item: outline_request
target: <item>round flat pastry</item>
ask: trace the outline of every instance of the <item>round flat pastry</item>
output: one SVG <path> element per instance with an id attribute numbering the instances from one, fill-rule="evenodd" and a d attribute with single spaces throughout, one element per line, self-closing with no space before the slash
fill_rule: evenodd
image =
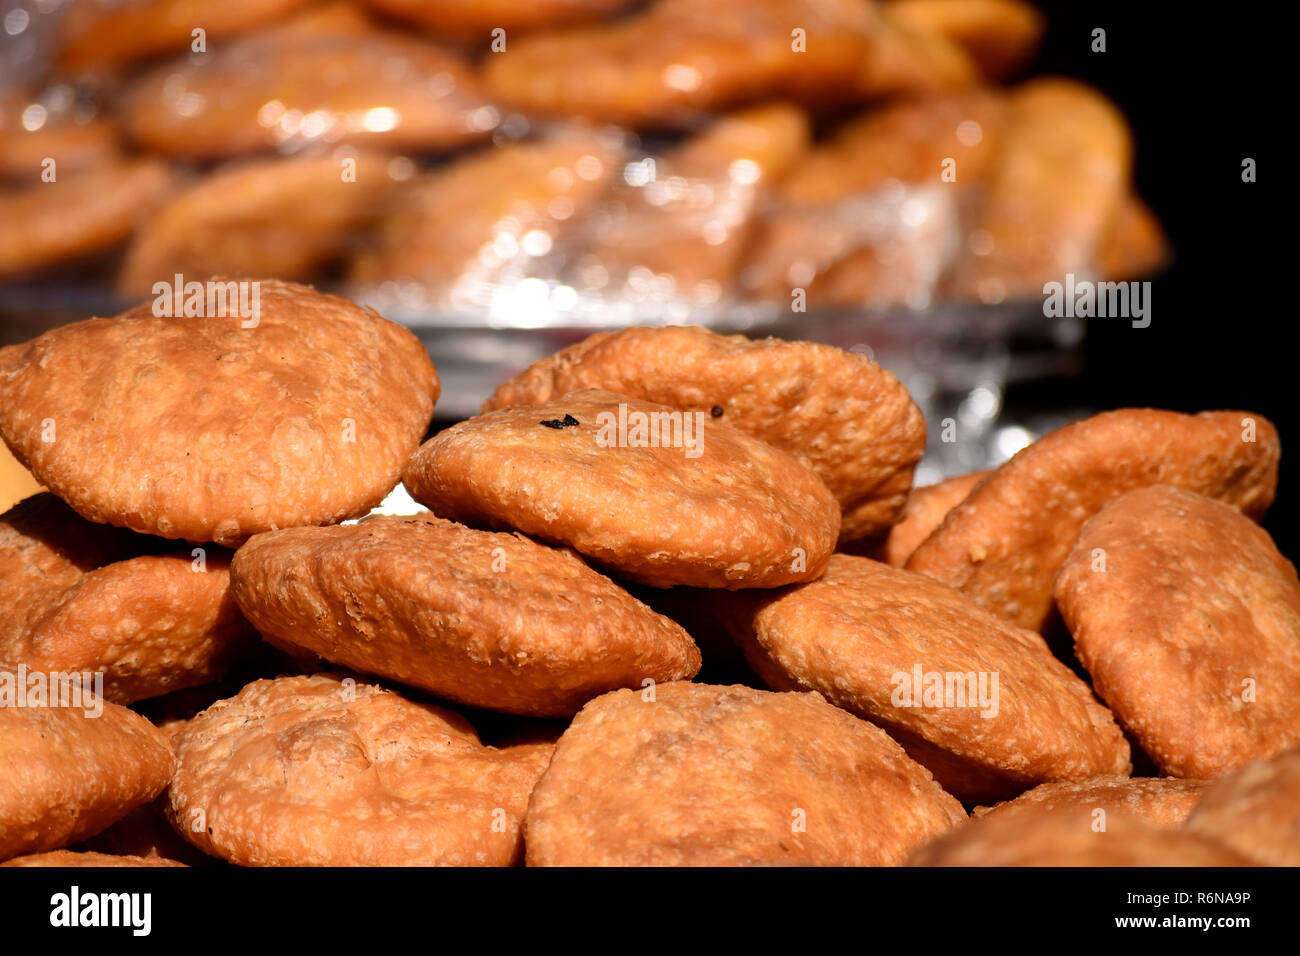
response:
<path id="1" fill-rule="evenodd" d="M 205 852 L 244 866 L 364 866 L 511 865 L 522 856 L 520 831 L 528 796 L 551 755 L 554 743 L 542 741 L 497 748 L 484 746 L 467 720 L 448 710 L 407 700 L 392 692 L 345 677 L 322 675 L 257 681 L 194 718 L 173 742 L 180 763 L 169 791 L 171 819 L 180 833 Z"/>
<path id="2" fill-rule="evenodd" d="M 564 250 L 574 234 L 585 229 L 623 161 L 622 136 L 564 126 L 541 139 L 510 143 L 464 156 L 419 177 L 400 193 L 400 200 L 382 220 L 374 246 L 361 252 L 352 263 L 351 278 L 356 285 L 366 289 L 384 282 L 417 283 L 427 298 L 454 308 L 481 306 L 483 292 L 534 275 L 547 260 L 532 243 L 540 240 L 548 252 Z"/>
<path id="3" fill-rule="evenodd" d="M 915 550 L 905 566 L 954 587 L 992 612 L 1033 631 L 1043 627 L 1052 608 L 1052 582 L 1085 521 L 1111 499 L 1133 489 L 1154 484 L 1175 485 L 1219 499 L 1257 520 L 1274 498 L 1280 449 L 1276 428 L 1266 419 L 1250 412 L 1220 411 L 1190 415 L 1156 409 L 1124 409 L 1098 414 L 1048 434 L 1023 449 L 976 487 Z"/>
<path id="4" fill-rule="evenodd" d="M 1099 91 L 1073 79 L 1038 76 L 1008 93 L 1008 114 L 997 159 L 969 235 L 947 281 L 946 295 L 989 304 L 1023 300 L 1043 301 L 1046 283 L 1066 284 L 1069 274 L 1091 274 L 1106 229 L 1124 202 L 1132 177 L 1133 136 L 1121 111 Z"/>
<path id="5" fill-rule="evenodd" d="M 1130 772 L 1130 749 L 1110 712 L 1095 700 L 1088 686 L 1053 656 L 1042 637 L 998 619 L 953 590 L 924 577 L 863 558 L 836 553 L 820 579 L 779 591 L 732 594 L 722 613 L 758 674 L 774 688 L 819 691 L 831 702 L 886 728 L 951 792 L 965 800 L 1005 799 L 1041 782 Z"/>
<path id="6" fill-rule="evenodd" d="M 698 327 L 643 327 L 596 334 L 536 363 L 498 388 L 484 406 L 484 411 L 525 404 L 551 404 L 575 389 L 598 388 L 692 411 L 706 412 L 716 421 L 752 435 L 807 462 L 840 501 L 843 513 L 840 537 L 846 541 L 880 535 L 892 524 L 906 499 L 914 468 L 925 450 L 926 430 L 923 416 L 902 384 L 888 371 L 860 355 L 822 344 L 721 335 Z"/>
<path id="7" fill-rule="evenodd" d="M 101 113 L 94 103 L 78 97 L 68 85 L 58 85 L 44 90 L 24 85 L 14 85 L 0 92 L 0 178 L 28 185 L 42 184 L 42 173 L 46 171 L 49 158 L 54 160 L 56 174 L 87 169 L 118 160 L 119 132 L 116 120 Z"/>
<path id="8" fill-rule="evenodd" d="M 461 56 L 418 37 L 387 30 L 322 28 L 307 18 L 237 40 L 198 57 L 168 63 L 142 76 L 128 89 L 122 104 L 123 123 L 128 136 L 145 149 L 166 155 L 211 159 L 273 149 L 291 151 L 317 142 L 365 145 L 390 149 L 448 150 L 485 138 L 497 124 L 500 115 L 480 95 L 472 69 Z"/>
<path id="9" fill-rule="evenodd" d="M 103 674 L 103 696 L 116 703 L 128 703 L 216 680 L 253 641 L 254 635 L 230 596 L 229 553 L 215 548 L 172 551 L 173 543 L 86 521 L 49 493 L 33 496 L 0 517 L 0 585 L 7 599 L 6 613 L 0 619 L 0 668 L 12 670 L 23 664 L 32 671 Z"/>
<path id="10" fill-rule="evenodd" d="M 692 0 L 657 0 L 641 13 L 610 23 L 544 32 L 509 43 L 505 51 L 488 55 L 483 76 L 490 95 L 527 113 L 566 116 L 634 126 L 690 126 L 705 114 L 776 95 L 817 105 L 859 97 L 859 79 L 877 25 L 874 7 L 851 0 L 717 0 L 705 7 Z M 803 50 L 793 40 L 795 29 L 802 30 Z"/>
<path id="11" fill-rule="evenodd" d="M 882 731 L 828 704 L 817 694 L 772 693 L 744 687 L 673 683 L 639 691 L 621 690 L 589 702 L 561 737 L 552 760 L 529 802 L 526 831 L 528 865 L 592 866 L 889 865 L 900 863 L 912 849 L 965 821 L 962 807 Z"/>
<path id="12" fill-rule="evenodd" d="M 934 33 L 947 38 L 965 50 L 983 74 L 993 79 L 1005 79 L 1017 73 L 1031 61 L 1037 50 L 1045 29 L 1045 17 L 1034 5 L 1023 0 L 894 0 L 889 6 L 890 16 L 913 29 Z"/>
<path id="13" fill-rule="evenodd" d="M 1056 581 L 1056 599 L 1079 656 L 1100 695 L 1164 773 L 1181 777 L 1214 778 L 1253 759 L 1264 758 L 1300 744 L 1300 703 L 1294 691 L 1300 684 L 1300 578 L 1263 529 L 1229 505 L 1184 489 L 1153 485 L 1113 499 L 1085 524 Z"/>
<path id="14" fill-rule="evenodd" d="M 138 225 L 166 200 L 174 189 L 175 179 L 168 166 L 155 158 L 143 159 L 115 159 L 80 170 L 69 169 L 60 174 L 56 159 L 53 181 L 41 181 L 39 168 L 20 187 L 0 189 L 0 276 L 22 276 L 38 269 L 108 251 L 128 239 Z"/>
<path id="15" fill-rule="evenodd" d="M 943 521 L 949 512 L 964 500 L 975 486 L 988 475 L 988 470 L 947 479 L 936 484 L 913 488 L 909 493 L 904 507 L 885 542 L 873 557 L 893 567 L 903 568 L 913 552 Z"/>
<path id="16" fill-rule="evenodd" d="M 307 5 L 312 0 L 131 0 L 127 3 L 108 0 L 76 0 L 59 23 L 57 61 L 63 69 L 74 72 L 111 67 L 153 56 L 181 53 L 194 48 L 196 30 L 202 29 L 204 43 L 228 38 L 258 28 L 282 18 Z"/>
<path id="17" fill-rule="evenodd" d="M 612 689 L 693 677 L 700 667 L 700 653 L 688 634 L 672 621 L 657 614 L 570 552 L 546 547 L 520 535 L 477 531 L 433 517 L 372 517 L 347 527 L 286 529 L 254 536 L 236 555 L 232 571 L 235 599 L 265 638 L 294 652 L 306 651 L 338 665 L 391 678 L 475 707 L 541 716 L 570 716 L 588 700 Z"/>
<path id="18" fill-rule="evenodd" d="M 344 258 L 351 250 L 358 233 L 379 219 L 400 187 L 392 171 L 403 172 L 404 167 L 385 155 L 343 147 L 324 156 L 255 159 L 224 166 L 177 195 L 141 226 L 129 246 L 116 285 L 125 296 L 148 296 L 157 281 L 171 282 L 176 274 L 196 277 L 265 274 L 285 280 L 308 280 Z"/>
<path id="19" fill-rule="evenodd" d="M 975 818 L 1019 813 L 1028 810 L 1037 813 L 1040 809 L 1069 811 L 1089 820 L 1109 820 L 1118 817 L 1133 818 L 1154 827 L 1173 829 L 1182 825 L 1210 785 L 1210 781 L 1172 778 L 1134 778 L 1114 776 L 1100 776 L 1080 780 L 1051 782 L 1040 785 L 1011 800 L 990 807 L 976 808 Z"/>
<path id="20" fill-rule="evenodd" d="M 1093 818 L 1067 810 L 1036 807 L 1012 814 L 991 814 L 977 818 L 917 851 L 908 862 L 908 866 L 1012 867 L 1231 867 L 1252 865 L 1251 861 L 1225 846 L 1197 834 L 1149 826 L 1136 818 L 1124 817 L 1106 822 L 1103 830 Z"/>
<path id="21" fill-rule="evenodd" d="M 162 792 L 171 777 L 175 762 L 165 736 L 145 719 L 126 708 L 88 695 L 81 684 L 26 681 L 26 687 L 19 687 L 14 673 L 0 670 L 0 860 L 53 850 L 94 835 Z M 42 698 L 35 698 L 35 687 L 42 687 Z"/>
<path id="22" fill-rule="evenodd" d="M 1265 761 L 1255 761 L 1217 781 L 1205 794 L 1186 824 L 1187 831 L 1213 839 L 1261 864 L 1276 866 L 1300 866 L 1300 748 L 1293 748 Z"/>
<path id="23" fill-rule="evenodd" d="M 0 864 L 5 867 L 78 868 L 162 867 L 185 867 L 186 864 L 164 858 L 109 854 L 90 851 L 80 851 L 59 850 L 46 853 L 17 857 Z"/>
<path id="24" fill-rule="evenodd" d="M 567 545 L 619 574 L 653 586 L 685 585 L 721 588 L 769 587 L 817 577 L 831 553 L 839 530 L 839 505 L 821 480 L 802 462 L 702 412 L 685 411 L 589 388 L 548 403 L 495 410 L 453 426 L 427 442 L 407 465 L 402 480 L 412 495 L 439 515 L 470 523 L 512 528 L 547 541 Z"/>
<path id="25" fill-rule="evenodd" d="M 494 29 L 505 30 L 507 40 L 513 34 L 598 20 L 619 13 L 636 0 L 531 0 L 527 4 L 513 0 L 364 0 L 367 6 L 379 12 L 421 27 L 438 37 L 452 36 L 469 42 L 476 41 L 485 45 L 492 39 Z"/>
<path id="26" fill-rule="evenodd" d="M 423 345 L 410 331 L 346 300 L 275 280 L 218 279 L 186 284 L 183 298 L 170 289 L 154 300 L 113 318 L 96 318 L 52 330 L 26 344 L 0 348 L 0 434 L 35 477 L 86 518 L 164 537 L 231 545 L 270 528 L 334 522 L 369 512 L 397 485 L 398 473 L 425 433 L 438 392 L 438 378 Z"/>
<path id="27" fill-rule="evenodd" d="M 838 127 L 826 140 L 818 143 L 781 183 L 752 249 L 748 250 L 740 282 L 752 296 L 788 305 L 796 289 L 803 291 L 809 305 L 851 308 L 890 303 L 929 307 L 939 279 L 960 242 L 960 215 L 977 205 L 985 183 L 996 164 L 1006 111 L 1005 96 L 985 88 L 903 97 L 867 110 Z"/>
<path id="28" fill-rule="evenodd" d="M 802 109 L 787 103 L 771 103 L 727 114 L 667 153 L 652 159 L 655 169 L 653 181 L 619 184 L 610 202 L 590 228 L 592 238 L 575 265 L 579 283 L 594 269 L 602 294 L 635 296 L 649 282 L 656 300 L 712 305 L 729 295 L 774 188 L 790 170 L 802 164 L 810 139 L 810 121 Z"/>

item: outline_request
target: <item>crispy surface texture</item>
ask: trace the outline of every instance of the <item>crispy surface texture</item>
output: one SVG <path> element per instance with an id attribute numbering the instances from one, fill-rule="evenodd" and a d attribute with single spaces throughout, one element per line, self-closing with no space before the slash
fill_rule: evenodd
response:
<path id="1" fill-rule="evenodd" d="M 1091 825 L 1096 810 L 1104 810 L 1107 822 L 1118 818 L 1133 819 L 1157 828 L 1174 829 L 1180 827 L 1197 805 L 1211 781 L 1170 778 L 1134 778 L 1115 776 L 1101 776 L 1075 781 L 1059 781 L 1042 784 L 1009 801 L 975 810 L 974 818 L 1023 814 L 1038 815 L 1042 810 L 1073 813 L 1078 820 Z"/>
<path id="2" fill-rule="evenodd" d="M 74 71 L 113 66 L 150 56 L 180 53 L 192 48 L 192 30 L 202 27 L 209 42 L 240 34 L 281 18 L 308 4 L 311 0 L 137 0 L 127 3 L 112 3 L 105 0 L 77 0 L 59 24 L 57 63 L 64 69 Z"/>
<path id="3" fill-rule="evenodd" d="M 1253 762 L 1219 780 L 1208 790 L 1187 822 L 1186 830 L 1213 839 L 1261 864 L 1276 866 L 1300 866 L 1300 749 L 1290 749 L 1268 760 Z"/>
<path id="4" fill-rule="evenodd" d="M 165 537 L 230 545 L 269 528 L 333 522 L 368 512 L 397 484 L 398 471 L 417 445 L 431 418 L 439 382 L 426 350 L 411 332 L 341 298 L 276 280 L 260 280 L 260 313 L 253 328 L 237 313 L 228 317 L 154 317 L 150 302 L 113 318 L 96 318 L 52 330 L 27 343 L 0 349 L 0 434 L 36 477 L 86 518 Z"/>
<path id="5" fill-rule="evenodd" d="M 121 706 L 102 701 L 103 712 L 91 717 L 82 708 L 41 706 L 29 707 L 0 706 L 0 859 L 52 850 L 94 835 L 162 791 L 170 779 L 175 764 L 165 736 L 142 717 Z"/>
<path id="6" fill-rule="evenodd" d="M 1212 779 L 1255 758 L 1266 758 L 1300 743 L 1300 703 L 1294 691 L 1300 684 L 1300 580 L 1293 565 L 1279 553 L 1267 533 L 1231 506 L 1181 488 L 1155 486 L 1132 491 L 1110 502 L 1085 524 L 1056 581 L 1056 601 L 1097 691 L 1165 774 Z"/>
<path id="7" fill-rule="evenodd" d="M 777 95 L 808 103 L 835 102 L 861 95 L 857 86 L 876 26 L 875 8 L 856 1 L 723 0 L 703 6 L 692 0 L 657 0 L 645 12 L 613 23 L 553 31 L 526 38 L 487 58 L 484 77 L 489 93 L 512 107 L 533 113 L 579 117 L 634 126 L 691 126 L 702 114 Z M 791 35 L 794 29 L 803 29 L 806 50 L 797 52 Z"/>
<path id="8" fill-rule="evenodd" d="M 361 26 L 338 28 L 306 17 L 214 49 L 203 58 L 178 60 L 156 68 L 132 83 L 122 103 L 124 128 L 141 147 L 167 155 L 211 159 L 276 148 L 290 151 L 312 142 L 347 143 L 397 149 L 445 150 L 483 139 L 497 122 L 495 111 L 486 108 L 471 69 L 461 56 L 413 35 Z"/>
<path id="9" fill-rule="evenodd" d="M 1093 268 L 1101 236 L 1126 197 L 1131 174 L 1132 154 L 1131 134 L 1122 113 L 1098 91 L 1072 80 L 1050 77 L 1031 80 L 1009 94 L 1010 115 L 996 168 L 974 229 L 982 241 L 970 244 L 954 271 L 950 291 L 955 296 L 991 303 L 1027 298 L 1040 299 L 1046 282 L 1066 282 L 1066 273 L 1089 274 Z"/>
<path id="10" fill-rule="evenodd" d="M 1027 807 L 1022 812 L 984 815 L 921 849 L 907 863 L 914 866 L 1139 867 L 1212 867 L 1252 865 L 1251 861 L 1228 848 L 1196 834 L 1150 826 L 1135 817 L 1122 816 L 1109 818 L 1104 831 L 1094 832 L 1092 817 L 1063 808 Z"/>
<path id="11" fill-rule="evenodd" d="M 465 718 L 442 708 L 412 702 L 377 686 L 323 674 L 257 681 L 194 718 L 174 741 L 180 764 L 169 792 L 171 818 L 178 831 L 203 851 L 243 866 L 291 866 L 510 865 L 521 857 L 520 830 L 529 793 L 548 761 L 554 744 L 540 741 L 497 749 L 484 746 Z"/>
<path id="12" fill-rule="evenodd" d="M 375 247 L 359 255 L 352 266 L 352 279 L 362 285 L 388 280 L 414 280 L 424 284 L 436 300 L 453 299 L 492 282 L 511 280 L 537 267 L 537 259 L 518 247 L 518 239 L 531 231 L 546 234 L 553 248 L 563 248 L 575 230 L 581 230 L 608 189 L 624 157 L 622 140 L 578 127 L 565 127 L 540 140 L 508 144 L 461 158 L 420 177 L 401 193 L 401 202 L 381 222 Z M 504 256 L 495 251 L 502 237 L 515 245 L 516 253 Z M 493 256 L 484 255 L 485 247 L 492 247 Z"/>
<path id="13" fill-rule="evenodd" d="M 944 480 L 934 485 L 913 488 L 908 495 L 905 505 L 896 522 L 890 529 L 888 537 L 876 556 L 880 560 L 894 567 L 903 567 L 915 549 L 941 524 L 948 513 L 965 499 L 970 491 L 992 471 L 981 471 Z"/>
<path id="14" fill-rule="evenodd" d="M 358 230 L 366 228 L 382 214 L 399 185 L 388 172 L 389 156 L 343 148 L 328 156 L 256 159 L 221 168 L 176 196 L 142 226 L 129 246 L 117 284 L 123 295 L 148 295 L 156 281 L 171 281 L 175 273 L 191 276 L 266 274 L 287 280 L 308 279 L 347 254 Z"/>
<path id="15" fill-rule="evenodd" d="M 6 613 L 0 619 L 0 668 L 13 670 L 20 664 L 42 672 L 104 672 L 104 698 L 124 704 L 209 682 L 220 676 L 254 637 L 230 595 L 229 555 L 212 548 L 199 564 L 190 550 L 163 554 L 147 553 L 169 543 L 85 521 L 51 494 L 42 494 L 27 500 L 0 518 L 0 585 L 6 597 Z"/>
<path id="16" fill-rule="evenodd" d="M 864 558 L 836 553 L 820 579 L 774 593 L 737 594 L 723 613 L 757 673 L 775 688 L 819 691 L 831 702 L 886 728 L 951 792 L 967 801 L 1008 797 L 1040 782 L 1130 772 L 1129 748 L 1111 714 L 1094 699 L 1088 687 L 1055 658 L 1039 635 L 1014 627 L 935 581 Z M 927 697 L 927 686 L 935 674 L 962 677 L 961 687 Z"/>
<path id="17" fill-rule="evenodd" d="M 69 260 L 106 251 L 128 238 L 137 225 L 165 200 L 174 187 L 175 178 L 166 164 L 154 158 L 113 160 L 79 171 L 55 172 L 57 178 L 51 182 L 40 181 L 40 169 L 35 170 L 20 189 L 0 190 L 0 276 L 21 274 Z"/>
<path id="18" fill-rule="evenodd" d="M 596 866 L 861 865 L 895 865 L 917 846 L 964 821 L 962 807 L 880 730 L 831 706 L 815 694 L 772 693 L 744 687 L 674 683 L 655 687 L 653 702 L 644 693 L 624 689 L 589 702 L 561 738 L 552 761 L 529 802 L 526 830 L 527 864 Z"/>
<path id="19" fill-rule="evenodd" d="M 56 867 L 60 868 L 73 867 L 107 868 L 130 867 L 185 867 L 186 864 L 163 858 L 126 855 L 118 855 L 87 851 L 58 850 L 46 853 L 27 855 L 15 858 L 0 864 L 6 867 L 40 867 L 45 868 Z"/>
<path id="20" fill-rule="evenodd" d="M 441 516 L 473 524 L 512 528 L 553 543 L 565 544 L 623 576 L 657 587 L 680 585 L 721 588 L 771 587 L 817 577 L 833 549 L 839 529 L 839 507 L 824 483 L 801 461 L 703 413 L 675 412 L 667 406 L 595 389 L 584 389 L 542 404 L 497 409 L 451 427 L 423 445 L 406 467 L 402 480 L 412 496 Z M 679 415 L 675 432 L 664 416 L 657 446 L 648 431 L 651 414 Z M 636 420 L 646 423 L 645 448 L 633 444 Z"/>
<path id="21" fill-rule="evenodd" d="M 1057 430 L 1028 445 L 980 484 L 913 553 L 905 567 L 949 584 L 992 612 L 1031 630 L 1042 628 L 1052 607 L 1052 582 L 1084 523 L 1109 500 L 1129 490 L 1159 483 L 1173 485 L 1218 498 L 1257 520 L 1275 495 L 1280 447 L 1276 429 L 1266 418 L 1249 412 L 1219 411 L 1190 415 L 1154 409 L 1122 409 L 1096 415 Z"/>
<path id="22" fill-rule="evenodd" d="M 590 568 L 572 552 L 550 548 L 519 535 L 476 531 L 442 519 L 371 517 L 354 526 L 288 529 L 255 536 L 237 553 L 232 574 L 236 600 L 265 637 L 292 650 L 306 650 L 336 664 L 398 680 L 469 705 L 535 716 L 571 716 L 589 699 L 619 687 L 639 687 L 646 678 L 660 683 L 692 677 L 700 667 L 700 653 L 687 633 Z"/>
<path id="23" fill-rule="evenodd" d="M 531 403 L 549 403 L 576 389 L 599 388 L 674 407 L 710 412 L 723 409 L 717 420 L 804 460 L 822 479 L 842 505 L 841 540 L 854 540 L 881 534 L 894 521 L 905 500 L 915 466 L 925 450 L 925 418 L 902 385 L 892 374 L 863 356 L 816 343 L 724 336 L 699 327 L 646 327 L 593 335 L 535 364 L 500 387 L 484 406 L 485 411 Z"/>

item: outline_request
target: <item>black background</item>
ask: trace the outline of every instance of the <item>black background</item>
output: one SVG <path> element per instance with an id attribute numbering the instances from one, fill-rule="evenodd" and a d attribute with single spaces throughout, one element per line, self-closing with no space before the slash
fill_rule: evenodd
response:
<path id="1" fill-rule="evenodd" d="M 1299 553 L 1300 478 L 1289 466 L 1288 448 L 1300 448 L 1300 420 L 1292 394 L 1293 310 L 1281 302 L 1291 271 L 1281 266 L 1293 213 L 1282 187 L 1286 173 L 1267 147 L 1292 119 L 1279 103 L 1288 86 L 1280 85 L 1283 28 L 1274 17 L 1281 5 L 1044 2 L 1049 31 L 1031 74 L 1059 72 L 1097 85 L 1123 109 L 1136 133 L 1138 190 L 1160 216 L 1174 248 L 1174 261 L 1153 283 L 1150 327 L 1141 330 L 1120 322 L 1095 322 L 1088 327 L 1085 370 L 1079 377 L 1011 388 L 1006 399 L 1011 406 L 1164 407 L 1188 412 L 1219 408 L 1251 410 L 1270 418 L 1280 429 L 1284 454 L 1277 500 L 1264 522 L 1283 552 L 1294 561 Z M 1242 183 L 1242 159 L 1255 158 L 1259 182 Z M 1092 53 L 1092 30 L 1106 29 L 1107 52 Z"/>
<path id="2" fill-rule="evenodd" d="M 719 951 L 806 951 L 817 946 L 871 953 L 884 946 L 908 952 L 979 951 L 1012 940 L 1057 951 L 1066 940 L 1078 947 L 1129 938 L 1129 948 L 1185 950 L 1194 937 L 1197 950 L 1257 948 L 1293 928 L 1294 874 L 1286 868 L 1205 869 L 981 869 L 886 868 L 873 870 L 730 868 L 723 874 L 698 870 L 424 870 L 233 868 L 78 870 L 0 868 L 0 908 L 6 948 L 55 952 L 153 947 L 175 955 L 205 943 L 203 950 L 344 954 L 375 951 L 534 953 L 602 946 L 626 952 L 696 952 L 717 940 Z M 152 934 L 138 939 L 126 929 L 50 928 L 51 895 L 68 892 L 73 882 L 86 892 L 152 892 Z M 1250 928 L 1174 929 L 1116 928 L 1116 916 L 1249 917 Z M 1130 894 L 1179 893 L 1250 893 L 1246 902 L 1157 907 L 1128 902 Z"/>

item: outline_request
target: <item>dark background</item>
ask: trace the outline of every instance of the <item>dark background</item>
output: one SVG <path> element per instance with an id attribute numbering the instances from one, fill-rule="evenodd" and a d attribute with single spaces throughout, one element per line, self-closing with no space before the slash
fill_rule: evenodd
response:
<path id="1" fill-rule="evenodd" d="M 1190 412 L 1211 409 L 1243 409 L 1260 413 L 1275 422 L 1282 436 L 1283 456 L 1278 499 L 1264 522 L 1283 552 L 1294 561 L 1300 554 L 1300 475 L 1292 467 L 1287 448 L 1300 448 L 1300 419 L 1293 396 L 1293 309 L 1283 309 L 1280 291 L 1292 274 L 1281 267 L 1292 210 L 1281 187 L 1287 174 L 1267 149 L 1279 126 L 1294 122 L 1279 102 L 1287 87 L 1279 86 L 1280 60 L 1284 29 L 1268 12 L 1274 7 L 1136 3 L 1041 2 L 1049 27 L 1041 53 L 1029 73 L 1059 73 L 1088 81 L 1106 92 L 1123 110 L 1135 131 L 1137 187 L 1162 220 L 1175 253 L 1171 265 L 1153 281 L 1150 327 L 1136 330 L 1127 323 L 1099 321 L 1088 325 L 1085 369 L 1077 378 L 1010 387 L 1006 401 L 1015 408 L 1085 406 L 1099 409 L 1149 405 Z M 1246 156 L 1256 159 L 1258 183 L 1242 183 L 1241 162 Z M 1092 53 L 1092 30 L 1106 29 L 1107 52 Z"/>

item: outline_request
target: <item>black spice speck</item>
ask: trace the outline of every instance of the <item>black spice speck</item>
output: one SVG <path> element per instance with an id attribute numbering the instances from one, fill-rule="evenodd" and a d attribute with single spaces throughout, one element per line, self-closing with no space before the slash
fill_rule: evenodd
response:
<path id="1" fill-rule="evenodd" d="M 580 425 L 579 421 L 570 414 L 565 414 L 563 419 L 544 420 L 539 423 L 543 426 L 554 429 L 561 429 Z"/>

